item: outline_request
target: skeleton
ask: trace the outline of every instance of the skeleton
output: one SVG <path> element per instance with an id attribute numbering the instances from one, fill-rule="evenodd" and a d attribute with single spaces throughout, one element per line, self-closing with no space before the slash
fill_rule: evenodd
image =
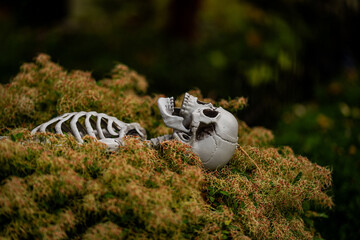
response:
<path id="1" fill-rule="evenodd" d="M 39 132 L 54 132 L 60 134 L 68 133 L 74 136 L 79 143 L 83 143 L 82 137 L 89 135 L 95 138 L 99 141 L 107 145 L 110 150 L 116 150 L 119 146 L 123 146 L 123 138 L 126 136 L 137 136 L 150 145 L 156 148 L 164 141 L 174 139 L 190 145 L 193 151 L 198 154 L 206 169 L 215 169 L 224 166 L 231 158 L 237 146 L 238 134 L 238 124 L 236 119 L 232 114 L 220 107 L 215 107 L 210 103 L 205 103 L 200 101 L 195 97 L 186 93 L 180 108 L 175 108 L 174 98 L 158 98 L 158 106 L 164 122 L 166 126 L 173 129 L 173 135 L 166 135 L 146 140 L 146 131 L 137 123 L 124 123 L 116 118 L 103 113 L 91 112 L 80 112 L 66 113 L 47 122 L 40 125 L 32 130 L 32 134 Z"/>
<path id="2" fill-rule="evenodd" d="M 173 138 L 190 145 L 193 151 L 200 156 L 204 166 L 209 169 L 215 169 L 224 166 L 231 158 L 236 148 L 238 139 L 238 124 L 236 118 L 229 112 L 220 107 L 218 108 L 214 107 L 211 103 L 205 103 L 200 101 L 195 97 L 187 93 L 186 93 L 180 109 L 175 107 L 173 98 L 159 98 L 158 103 L 159 109 L 164 121 L 165 125 L 173 129 Z"/>
<path id="3" fill-rule="evenodd" d="M 53 132 L 59 134 L 68 133 L 74 136 L 79 143 L 83 143 L 82 138 L 86 135 L 88 135 L 107 145 L 110 150 L 116 150 L 118 147 L 123 145 L 122 137 L 129 136 L 137 136 L 144 140 L 146 139 L 146 131 L 137 123 L 124 123 L 116 118 L 103 113 L 91 112 L 74 112 L 72 113 L 66 113 L 38 126 L 39 127 L 34 128 L 31 133 L 34 134 L 37 132 Z"/>

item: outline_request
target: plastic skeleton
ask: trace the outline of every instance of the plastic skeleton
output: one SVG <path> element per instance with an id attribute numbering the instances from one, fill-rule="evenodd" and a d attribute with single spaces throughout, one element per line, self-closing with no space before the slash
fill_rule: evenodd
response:
<path id="1" fill-rule="evenodd" d="M 110 150 L 115 150 L 122 145 L 122 138 L 127 135 L 138 136 L 144 141 L 146 138 L 146 131 L 137 123 L 132 123 L 128 124 L 121 121 L 114 117 L 108 116 L 107 114 L 94 112 L 74 112 L 72 113 L 66 113 L 36 127 L 31 133 L 33 134 L 37 132 L 53 132 L 60 134 L 68 133 L 72 134 L 79 143 L 83 143 L 82 138 L 86 135 L 88 135 L 107 145 Z"/>
<path id="2" fill-rule="evenodd" d="M 66 113 L 49 121 L 44 123 L 32 130 L 32 133 L 49 131 L 61 134 L 68 133 L 73 135 L 79 143 L 83 143 L 82 137 L 89 135 L 108 146 L 110 150 L 114 150 L 123 145 L 123 137 L 131 135 L 139 137 L 154 147 L 158 147 L 161 141 L 175 139 L 191 146 L 192 150 L 199 155 L 205 167 L 209 169 L 215 169 L 224 166 L 230 159 L 234 153 L 237 145 L 238 136 L 238 124 L 236 119 L 232 114 L 220 107 L 216 108 L 210 103 L 205 103 L 200 101 L 195 97 L 186 93 L 184 99 L 180 108 L 176 108 L 174 102 L 174 98 L 158 98 L 158 106 L 165 125 L 173 129 L 173 134 L 146 140 L 146 131 L 137 123 L 124 123 L 116 118 L 103 113 L 91 112 L 82 112 Z"/>

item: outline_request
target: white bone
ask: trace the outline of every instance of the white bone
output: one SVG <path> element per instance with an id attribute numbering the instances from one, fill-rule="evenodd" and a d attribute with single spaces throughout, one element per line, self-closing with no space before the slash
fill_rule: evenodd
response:
<path id="1" fill-rule="evenodd" d="M 173 134 L 173 138 L 190 145 L 193 151 L 200 156 L 204 166 L 209 169 L 215 169 L 224 166 L 231 158 L 236 148 L 238 137 L 238 124 L 236 118 L 229 112 L 220 107 L 221 108 L 216 108 L 210 103 L 201 102 L 195 97 L 187 93 L 186 93 L 179 112 L 179 117 L 183 118 L 182 126 L 188 131 L 183 131 L 175 124 L 176 128 L 171 126 L 174 130 Z M 159 107 L 161 112 L 166 112 L 165 104 L 160 104 Z M 164 123 L 168 126 L 167 122 L 169 122 L 169 116 L 165 115 Z"/>
<path id="2" fill-rule="evenodd" d="M 92 137 L 96 138 L 96 135 L 94 134 L 94 130 L 91 125 L 90 120 L 91 117 L 97 113 L 95 112 L 89 112 L 86 114 L 85 125 L 86 129 L 88 134 Z"/>
<path id="3" fill-rule="evenodd" d="M 109 118 L 107 127 L 108 131 L 111 135 L 117 135 L 117 134 L 114 130 L 112 126 L 112 125 L 114 122 L 112 118 Z"/>
<path id="4" fill-rule="evenodd" d="M 215 169 L 224 166 L 231 158 L 236 148 L 238 137 L 238 124 L 236 118 L 229 112 L 221 108 L 216 108 L 210 103 L 201 102 L 195 97 L 186 93 L 180 109 L 175 107 L 173 98 L 159 98 L 158 103 L 159 109 L 164 121 L 165 125 L 174 129 L 173 135 L 166 135 L 148 140 L 146 143 L 154 147 L 158 147 L 164 140 L 176 139 L 191 146 L 192 150 L 199 155 L 205 167 L 209 169 Z M 91 112 L 76 112 L 72 113 L 66 113 L 34 128 L 31 133 L 42 132 L 49 130 L 48 127 L 56 123 L 55 128 L 56 133 L 63 134 L 62 127 L 71 118 L 69 131 L 76 139 L 79 143 L 83 143 L 82 135 L 88 135 L 96 138 L 107 145 L 110 150 L 114 150 L 123 145 L 122 140 L 124 136 L 134 134 L 140 136 L 142 140 L 146 140 L 146 131 L 137 123 L 125 123 L 114 117 L 109 116 L 103 113 Z M 85 116 L 85 127 L 80 124 L 79 119 Z M 102 128 L 101 124 L 103 119 L 107 122 L 106 127 Z M 92 120 L 93 116 L 97 118 L 96 121 Z"/>
<path id="5" fill-rule="evenodd" d="M 67 114 L 64 114 L 49 121 L 45 123 L 40 125 L 34 129 L 33 129 L 31 133 L 33 134 L 34 133 L 38 131 L 39 129 L 39 132 L 45 132 L 46 128 L 53 123 L 59 120 L 59 119 L 63 119 L 61 118 L 70 114 L 69 113 L 65 113 Z"/>
<path id="6" fill-rule="evenodd" d="M 102 130 L 101 125 L 102 116 L 103 118 L 104 114 L 101 113 L 102 114 L 97 115 L 97 120 L 96 125 L 98 134 L 100 139 L 104 139 L 105 137 Z"/>
<path id="7" fill-rule="evenodd" d="M 153 138 L 147 141 L 152 145 L 152 146 L 156 148 L 159 147 L 162 142 L 165 141 L 173 139 L 173 136 L 171 135 L 165 135 L 161 136 L 158 137 L 154 138 Z"/>
<path id="8" fill-rule="evenodd" d="M 56 133 L 63 134 L 61 127 L 62 124 L 64 124 L 62 123 L 66 121 L 76 114 L 77 113 L 68 113 L 70 114 L 66 115 L 63 117 L 62 118 L 56 125 L 55 127 Z"/>
<path id="9" fill-rule="evenodd" d="M 83 141 L 80 134 L 76 124 L 78 121 L 78 119 L 86 114 L 85 112 L 81 112 L 77 114 L 75 114 L 75 115 L 72 119 L 70 123 L 70 126 L 73 134 L 77 141 L 82 143 Z"/>
<path id="10" fill-rule="evenodd" d="M 55 130 L 55 133 L 63 134 L 62 128 L 69 122 L 70 128 L 69 127 L 70 134 L 72 134 L 79 143 L 83 143 L 82 137 L 85 135 L 88 135 L 98 139 L 97 140 L 106 144 L 110 150 L 114 150 L 122 145 L 122 138 L 128 134 L 134 134 L 140 136 L 141 140 L 146 140 L 146 131 L 137 123 L 125 123 L 112 116 L 108 116 L 107 114 L 99 113 L 93 111 L 91 112 L 80 112 L 66 113 L 60 116 L 54 118 L 38 126 L 31 131 L 32 135 L 38 132 L 44 132 L 48 131 Z M 84 127 L 78 120 L 83 117 L 85 117 L 84 123 L 85 125 Z M 104 119 L 107 123 L 106 127 L 103 129 L 101 123 Z M 48 129 L 49 126 L 56 123 L 55 129 Z M 96 116 L 96 122 L 91 118 Z M 93 127 L 97 127 L 95 131 Z"/>
<path id="11" fill-rule="evenodd" d="M 169 98 L 159 98 L 157 102 L 161 114 L 164 122 L 166 126 L 174 129 L 186 132 L 189 132 L 189 129 L 185 128 L 183 124 L 184 118 L 179 116 L 173 115 L 174 113 L 174 101 L 173 97 Z"/>

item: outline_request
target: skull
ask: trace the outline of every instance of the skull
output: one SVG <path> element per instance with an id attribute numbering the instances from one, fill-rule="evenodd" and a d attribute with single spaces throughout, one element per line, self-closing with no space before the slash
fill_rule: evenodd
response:
<path id="1" fill-rule="evenodd" d="M 181 108 L 175 108 L 173 98 L 160 98 L 158 101 L 158 105 L 163 118 L 166 125 L 174 129 L 173 136 L 176 139 L 191 146 L 192 150 L 199 155 L 205 167 L 209 169 L 215 169 L 224 166 L 231 158 L 236 148 L 238 137 L 238 124 L 236 118 L 229 112 L 220 107 L 218 108 L 214 107 L 211 103 L 205 103 L 200 101 L 195 97 L 187 93 L 186 92 Z"/>

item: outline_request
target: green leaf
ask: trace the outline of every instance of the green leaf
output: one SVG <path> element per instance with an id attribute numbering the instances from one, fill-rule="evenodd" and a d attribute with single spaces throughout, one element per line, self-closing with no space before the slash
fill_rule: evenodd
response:
<path id="1" fill-rule="evenodd" d="M 225 191 L 220 191 L 221 194 L 227 196 L 229 196 L 229 193 Z"/>
<path id="2" fill-rule="evenodd" d="M 212 187 L 210 187 L 208 188 L 209 194 L 209 195 L 213 196 L 216 192 L 216 189 Z"/>
<path id="3" fill-rule="evenodd" d="M 111 193 L 106 193 L 102 196 L 105 198 L 114 198 L 115 196 Z"/>
<path id="4" fill-rule="evenodd" d="M 317 217 L 326 218 L 328 218 L 328 215 L 324 213 L 318 213 Z"/>
<path id="5" fill-rule="evenodd" d="M 23 133 L 16 133 L 18 134 L 14 134 L 10 135 L 12 141 L 14 141 L 14 142 L 23 137 Z"/>

